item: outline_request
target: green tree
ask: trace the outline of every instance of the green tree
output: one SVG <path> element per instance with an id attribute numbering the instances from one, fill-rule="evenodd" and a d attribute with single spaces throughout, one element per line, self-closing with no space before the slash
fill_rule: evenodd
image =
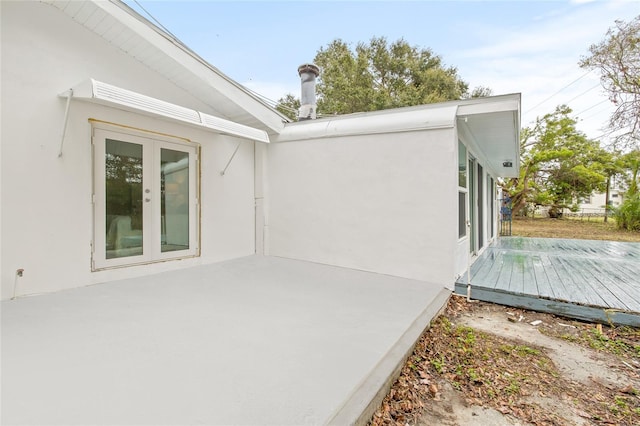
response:
<path id="1" fill-rule="evenodd" d="M 469 94 L 468 85 L 458 76 L 456 68 L 445 66 L 441 58 L 430 50 L 412 46 L 403 39 L 390 43 L 383 37 L 374 37 L 367 43 L 359 42 L 353 51 L 343 40 L 336 39 L 318 51 L 313 61 L 322 70 L 317 82 L 318 110 L 321 114 L 343 114 L 378 110 L 490 95 L 492 91 L 485 87 L 477 87 Z M 278 102 L 291 108 L 294 96 L 288 95 Z"/>
<path id="2" fill-rule="evenodd" d="M 342 40 L 335 40 L 325 48 L 321 48 L 314 59 L 315 63 L 322 69 L 318 84 L 319 110 L 325 113 L 349 113 L 378 110 L 458 99 L 467 93 L 468 85 L 458 77 L 456 67 L 444 67 L 441 58 L 428 49 L 421 49 L 411 45 L 402 39 L 389 44 L 384 37 L 373 37 L 368 44 L 359 43 L 353 53 Z"/>
<path id="3" fill-rule="evenodd" d="M 610 118 L 609 126 L 611 130 L 619 133 L 619 140 L 630 146 L 637 148 L 640 140 L 640 15 L 629 22 L 616 21 L 614 26 L 607 31 L 605 38 L 602 42 L 589 46 L 590 56 L 584 57 L 578 62 L 582 68 L 599 70 L 601 77 L 601 83 L 615 107 L 615 111 Z"/>
<path id="4" fill-rule="evenodd" d="M 639 181 L 640 177 L 639 173 L 640 165 L 640 149 L 638 149 L 627 153 L 621 157 L 621 159 L 623 166 L 628 172 L 626 184 L 628 189 L 627 190 L 627 195 L 634 194 L 639 192 Z"/>
<path id="5" fill-rule="evenodd" d="M 487 97 L 492 95 L 492 89 L 483 86 L 479 86 L 475 88 L 474 88 L 468 97 L 470 98 L 474 98 Z"/>
<path id="6" fill-rule="evenodd" d="M 622 161 L 628 171 L 627 190 L 624 196 L 624 201 L 618 208 L 614 210 L 614 216 L 616 219 L 616 223 L 619 228 L 634 231 L 640 231 L 640 192 L 639 188 L 640 170 L 640 150 L 635 150 L 626 154 L 622 157 Z"/>
<path id="7" fill-rule="evenodd" d="M 521 168 L 519 177 L 507 180 L 506 185 L 513 202 L 513 214 L 520 214 L 528 204 L 548 206 L 550 216 L 557 217 L 563 208 L 575 208 L 578 199 L 589 196 L 595 191 L 604 191 L 606 184 L 605 166 L 609 160 L 608 153 L 602 149 L 597 141 L 590 140 L 581 132 L 576 129 L 576 120 L 570 116 L 572 110 L 567 106 L 563 105 L 556 108 L 554 112 L 537 119 L 533 127 L 523 129 L 521 133 Z"/>
<path id="8" fill-rule="evenodd" d="M 279 99 L 276 108 L 277 110 L 289 118 L 294 121 L 297 119 L 299 109 L 301 105 L 301 101 L 292 94 L 288 94 L 283 98 Z"/>
<path id="9" fill-rule="evenodd" d="M 606 152 L 602 154 L 603 173 L 606 177 L 605 192 L 605 203 L 604 222 L 608 222 L 609 213 L 611 209 L 610 202 L 610 193 L 611 185 L 615 177 L 616 177 L 624 173 L 625 169 L 623 160 L 620 153 L 616 151 L 612 152 Z"/>

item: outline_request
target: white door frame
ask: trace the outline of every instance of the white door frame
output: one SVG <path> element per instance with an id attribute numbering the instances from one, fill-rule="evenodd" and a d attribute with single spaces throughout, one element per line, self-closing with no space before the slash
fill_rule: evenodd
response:
<path id="1" fill-rule="evenodd" d="M 120 267 L 195 256 L 199 255 L 199 200 L 197 162 L 199 151 L 199 145 L 151 133 L 138 132 L 113 126 L 93 126 L 92 132 L 94 167 L 93 203 L 94 207 L 94 224 L 92 250 L 92 269 L 97 270 L 116 267 Z M 140 145 L 142 149 L 142 221 L 141 237 L 137 235 L 132 238 L 142 238 L 142 253 L 111 258 L 107 258 L 106 176 L 105 155 L 107 140 L 111 140 Z M 163 251 L 162 226 L 164 218 L 161 214 L 162 187 L 161 180 L 161 150 L 177 151 L 188 154 L 188 199 L 187 203 L 188 237 L 188 248 Z M 165 205 L 167 195 L 165 187 Z"/>

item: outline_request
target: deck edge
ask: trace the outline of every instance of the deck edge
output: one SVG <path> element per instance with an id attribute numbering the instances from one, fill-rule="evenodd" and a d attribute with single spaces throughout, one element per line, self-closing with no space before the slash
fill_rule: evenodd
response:
<path id="1" fill-rule="evenodd" d="M 612 309 L 594 307 L 556 300 L 537 297 L 531 295 L 510 293 L 471 285 L 471 299 L 531 310 L 541 312 L 550 313 L 556 315 L 589 322 L 595 322 L 610 325 L 620 325 L 636 327 L 640 327 L 640 314 L 636 313 Z M 456 283 L 454 293 L 462 295 L 467 295 L 467 284 Z"/>

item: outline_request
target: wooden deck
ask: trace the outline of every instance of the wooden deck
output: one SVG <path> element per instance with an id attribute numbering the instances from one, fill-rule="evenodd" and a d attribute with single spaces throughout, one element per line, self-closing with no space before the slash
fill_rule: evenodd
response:
<path id="1" fill-rule="evenodd" d="M 512 237 L 501 237 L 484 251 L 471 267 L 471 298 L 491 302 L 561 315 L 582 320 L 640 327 L 640 243 L 630 243 L 603 241 Z M 455 293 L 466 295 L 469 287 L 466 273 L 456 284 Z"/>

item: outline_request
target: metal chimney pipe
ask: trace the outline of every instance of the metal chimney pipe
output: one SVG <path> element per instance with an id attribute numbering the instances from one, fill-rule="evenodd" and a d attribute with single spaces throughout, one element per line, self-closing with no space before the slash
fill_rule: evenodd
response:
<path id="1" fill-rule="evenodd" d="M 316 113 L 317 107 L 316 103 L 315 84 L 316 78 L 320 72 L 319 67 L 313 64 L 304 64 L 298 67 L 298 73 L 301 79 L 301 104 L 299 112 L 298 119 L 300 121 L 312 119 L 316 119 Z"/>

